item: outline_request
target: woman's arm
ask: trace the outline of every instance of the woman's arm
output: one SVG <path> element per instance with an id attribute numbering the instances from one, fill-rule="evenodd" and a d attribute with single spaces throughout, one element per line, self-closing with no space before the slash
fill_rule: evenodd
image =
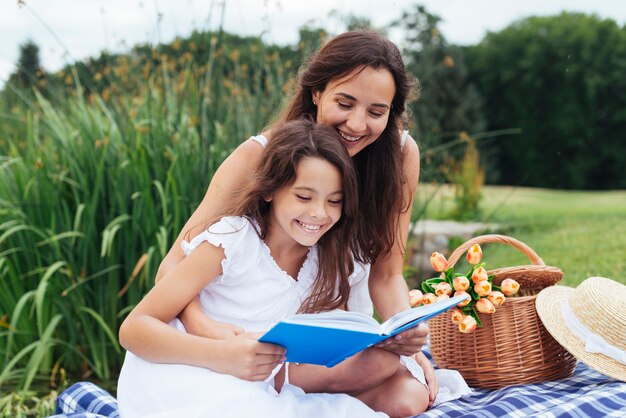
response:
<path id="1" fill-rule="evenodd" d="M 263 149 L 260 144 L 252 140 L 247 140 L 238 146 L 222 163 L 212 178 L 204 198 L 181 230 L 176 240 L 159 266 L 156 278 L 156 282 L 183 260 L 184 256 L 181 249 L 181 243 L 186 233 L 196 227 L 221 214 L 229 202 L 234 198 L 236 193 L 251 179 L 251 175 L 258 163 Z"/>
<path id="2" fill-rule="evenodd" d="M 122 324 L 119 334 L 121 346 L 145 359 L 153 362 L 186 364 L 208 368 L 249 380 L 263 380 L 281 360 L 284 354 L 284 349 L 275 345 L 258 343 L 258 335 L 245 333 L 236 337 L 219 340 L 204 338 L 182 332 L 168 325 L 208 283 L 221 273 L 221 262 L 224 256 L 223 250 L 205 242 L 195 249 L 193 253 L 180 262 L 174 269 L 164 276 L 131 312 Z"/>
<path id="3" fill-rule="evenodd" d="M 406 180 L 404 187 L 404 194 L 409 200 L 408 210 L 400 215 L 395 245 L 388 256 L 376 261 L 371 268 L 369 284 L 371 297 L 375 307 L 384 321 L 396 313 L 410 308 L 408 297 L 408 289 L 403 274 L 404 247 L 407 241 L 414 195 L 419 180 L 420 162 L 419 149 L 414 139 L 409 136 L 406 141 L 403 150 L 404 154 L 403 169 Z M 423 323 L 418 327 L 404 332 L 389 340 L 379 346 L 397 354 L 412 355 L 424 371 L 429 391 L 429 402 L 431 406 L 435 399 L 439 389 L 432 364 L 421 352 L 421 347 L 427 343 L 428 328 Z"/>
<path id="4" fill-rule="evenodd" d="M 222 213 L 227 204 L 243 186 L 247 183 L 259 160 L 263 149 L 260 144 L 252 140 L 247 140 L 234 150 L 219 167 L 212 179 L 203 200 L 182 229 L 174 243 L 160 265 L 156 277 L 157 282 L 180 263 L 184 257 L 181 248 L 181 242 L 187 232 Z M 224 338 L 239 334 L 243 331 L 238 327 L 229 324 L 225 324 L 212 320 L 205 315 L 199 301 L 199 297 L 195 297 L 181 313 L 179 317 L 190 334 L 212 338 Z"/>
<path id="5" fill-rule="evenodd" d="M 405 198 L 408 202 L 408 207 L 406 211 L 400 214 L 395 242 L 389 254 L 376 260 L 372 265 L 370 274 L 369 287 L 373 303 L 382 319 L 385 320 L 399 312 L 410 308 L 408 296 L 408 288 L 403 276 L 403 262 L 405 246 L 407 240 L 414 194 L 419 180 L 420 159 L 418 146 L 409 135 L 402 150 L 404 154 L 403 163 L 403 169 L 406 182 L 403 188 Z"/>

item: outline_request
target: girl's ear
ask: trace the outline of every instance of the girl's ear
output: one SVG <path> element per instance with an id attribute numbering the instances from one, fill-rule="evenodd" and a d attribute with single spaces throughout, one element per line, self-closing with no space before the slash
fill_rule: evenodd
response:
<path id="1" fill-rule="evenodd" d="M 267 194 L 263 196 L 263 200 L 269 203 L 270 202 L 272 201 L 273 197 L 271 195 Z"/>

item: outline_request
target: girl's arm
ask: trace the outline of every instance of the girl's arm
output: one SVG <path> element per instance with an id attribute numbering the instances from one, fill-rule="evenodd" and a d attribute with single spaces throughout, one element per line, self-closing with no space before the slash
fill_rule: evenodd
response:
<path id="1" fill-rule="evenodd" d="M 247 183 L 259 160 L 263 149 L 261 145 L 254 141 L 247 140 L 234 150 L 231 154 L 219 167 L 212 179 L 203 200 L 182 229 L 179 235 L 160 265 L 156 277 L 157 282 L 180 263 L 184 257 L 181 248 L 181 242 L 187 232 L 222 213 L 228 202 L 232 200 L 237 192 Z M 179 317 L 190 334 L 212 338 L 223 338 L 240 334 L 243 330 L 229 324 L 223 324 L 208 318 L 203 311 L 198 298 L 196 296 L 182 312 Z"/>
<path id="2" fill-rule="evenodd" d="M 224 256 L 223 250 L 207 243 L 203 243 L 184 259 L 171 271 L 164 276 L 131 312 L 122 324 L 119 334 L 121 345 L 128 350 L 149 361 L 164 363 L 179 363 L 203 367 L 249 380 L 264 380 L 280 362 L 284 355 L 284 349 L 276 345 L 259 343 L 257 334 L 244 333 L 235 337 L 219 340 L 200 337 L 184 333 L 168 325 L 208 283 L 221 273 L 221 262 Z"/>

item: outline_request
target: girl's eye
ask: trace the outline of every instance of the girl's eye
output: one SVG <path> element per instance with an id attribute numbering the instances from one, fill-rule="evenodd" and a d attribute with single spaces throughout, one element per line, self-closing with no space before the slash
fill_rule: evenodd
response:
<path id="1" fill-rule="evenodd" d="M 304 201 L 308 201 L 311 200 L 311 197 L 302 195 L 296 195 L 296 197 L 300 200 Z"/>
<path id="2" fill-rule="evenodd" d="M 333 205 L 338 205 L 342 204 L 342 199 L 337 199 L 339 200 L 329 200 L 329 203 Z"/>

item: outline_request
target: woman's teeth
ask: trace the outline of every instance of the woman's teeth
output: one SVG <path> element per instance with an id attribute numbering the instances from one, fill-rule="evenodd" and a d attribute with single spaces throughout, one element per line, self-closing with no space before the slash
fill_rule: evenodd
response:
<path id="1" fill-rule="evenodd" d="M 339 131 L 341 137 L 347 141 L 351 142 L 355 142 L 362 138 L 362 136 L 350 136 L 346 134 L 341 131 Z"/>

